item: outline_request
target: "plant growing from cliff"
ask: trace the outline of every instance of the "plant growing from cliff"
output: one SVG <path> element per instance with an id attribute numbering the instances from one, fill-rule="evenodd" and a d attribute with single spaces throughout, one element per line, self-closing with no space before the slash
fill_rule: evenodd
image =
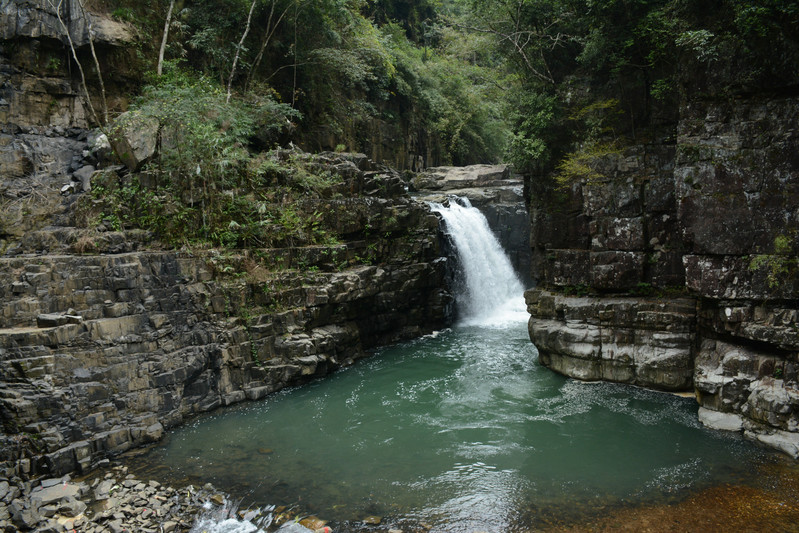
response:
<path id="1" fill-rule="evenodd" d="M 588 295 L 591 291 L 591 289 L 588 285 L 582 284 L 578 284 L 574 285 L 567 285 L 562 288 L 564 295 L 569 296 L 583 297 Z"/>
<path id="2" fill-rule="evenodd" d="M 244 327 L 245 333 L 247 336 L 250 347 L 250 354 L 253 362 L 258 366 L 263 366 L 263 364 L 260 360 L 257 347 L 251 330 L 251 326 L 253 318 L 251 310 L 243 305 L 239 312 L 239 317 Z"/>
<path id="3" fill-rule="evenodd" d="M 655 294 L 655 288 L 650 283 L 644 282 L 640 282 L 631 290 L 632 294 L 639 296 L 651 296 Z"/>
<path id="4" fill-rule="evenodd" d="M 779 235 L 774 238 L 773 245 L 774 253 L 770 254 L 760 254 L 755 256 L 750 259 L 749 268 L 750 272 L 764 272 L 766 277 L 766 281 L 770 289 L 777 289 L 785 283 L 789 278 L 796 277 L 799 266 L 799 259 L 793 251 L 789 237 L 785 235 Z"/>
<path id="5" fill-rule="evenodd" d="M 143 198 L 167 204 L 170 208 L 159 211 L 152 209 L 138 196 L 126 204 L 141 215 L 137 222 L 176 242 L 195 239 L 210 240 L 225 247 L 258 244 L 256 235 L 267 216 L 257 198 L 247 197 L 247 193 L 264 185 L 258 182 L 268 173 L 256 168 L 253 173 L 252 157 L 247 147 L 258 132 L 278 131 L 299 114 L 287 106 L 278 103 L 269 95 L 228 100 L 223 88 L 207 79 L 194 77 L 172 67 L 155 85 L 146 87 L 142 96 L 123 119 L 128 122 L 117 126 L 136 127 L 157 124 L 159 147 L 156 157 L 147 168 L 151 183 L 143 193 Z"/>
<path id="6" fill-rule="evenodd" d="M 555 176 L 555 180 L 559 187 L 565 189 L 577 182 L 588 182 L 605 177 L 598 168 L 603 158 L 621 155 L 621 150 L 615 142 L 592 142 L 585 145 L 576 151 L 567 154 L 557 166 L 557 172 Z"/>

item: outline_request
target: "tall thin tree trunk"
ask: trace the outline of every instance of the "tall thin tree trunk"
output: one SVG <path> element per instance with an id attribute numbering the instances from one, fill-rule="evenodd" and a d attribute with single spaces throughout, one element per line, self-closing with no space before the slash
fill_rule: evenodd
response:
<path id="1" fill-rule="evenodd" d="M 80 61 L 77 55 L 76 49 L 69 30 L 61 15 L 61 8 L 63 4 L 63 0 L 59 0 L 57 4 L 54 4 L 52 0 L 48 0 L 48 4 L 54 9 L 55 9 L 58 20 L 67 39 L 74 60 L 78 68 L 81 79 L 84 95 L 90 113 L 92 118 L 96 123 L 100 124 L 100 120 L 92 103 L 89 93 L 84 70 Z"/>
<path id="2" fill-rule="evenodd" d="M 97 73 L 98 78 L 101 91 L 101 99 L 104 122 L 107 126 L 109 122 L 108 113 L 108 107 L 106 97 L 106 93 L 101 69 L 94 45 L 93 34 L 94 31 L 92 26 L 91 19 L 85 9 L 83 0 L 79 0 L 79 4 L 82 12 L 82 15 L 87 24 L 88 32 L 88 39 L 91 52 Z"/>
<path id="3" fill-rule="evenodd" d="M 251 82 L 263 58 L 266 49 L 273 35 L 293 3 L 288 4 L 273 24 L 274 12 L 277 0 L 273 0 L 263 40 L 260 47 L 259 51 L 250 68 L 245 86 L 245 88 L 249 88 Z"/>
<path id="4" fill-rule="evenodd" d="M 162 41 L 160 47 L 158 60 L 157 67 L 157 75 L 158 77 L 162 76 L 163 68 L 163 64 L 166 46 L 168 38 L 169 29 L 171 21 L 171 18 L 175 3 L 175 0 L 171 0 L 166 17 L 163 33 Z"/>
<path id="5" fill-rule="evenodd" d="M 294 54 L 293 77 L 292 100 L 292 108 L 295 108 L 296 98 L 297 76 L 298 51 L 297 49 L 298 39 L 298 29 L 297 31 L 298 15 L 299 5 L 295 2 L 295 10 L 294 33 Z"/>
<path id="6" fill-rule="evenodd" d="M 245 29 L 240 41 L 239 41 L 234 58 L 227 86 L 227 95 L 226 102 L 229 102 L 232 94 L 232 84 L 235 73 L 236 67 L 240 54 L 241 49 L 248 34 L 249 33 L 252 17 L 257 0 L 253 0 L 249 12 Z"/>

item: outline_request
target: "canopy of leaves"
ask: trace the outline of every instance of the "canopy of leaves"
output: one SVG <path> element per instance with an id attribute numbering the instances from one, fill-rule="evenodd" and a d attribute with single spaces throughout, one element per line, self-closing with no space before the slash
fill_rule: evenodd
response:
<path id="1" fill-rule="evenodd" d="M 447 29 L 439 15 L 451 2 L 427 0 L 178 0 L 171 22 L 166 58 L 224 86 L 232 78 L 234 92 L 256 94 L 265 92 L 290 105 L 304 117 L 291 131 L 294 141 L 312 150 L 344 145 L 349 149 L 371 153 L 377 143 L 383 142 L 375 132 L 391 130 L 393 136 L 419 140 L 413 148 L 430 159 L 427 164 L 454 162 L 467 163 L 495 161 L 501 158 L 508 135 L 501 118 L 504 99 L 485 51 L 492 48 L 489 42 Z M 155 41 L 160 38 L 158 25 L 170 2 L 157 0 L 149 10 L 128 1 L 123 9 L 127 18 L 146 28 L 150 49 L 144 48 L 142 53 L 154 58 Z M 505 61 L 499 55 L 493 55 L 493 61 Z"/>
<path id="2" fill-rule="evenodd" d="M 475 32 L 491 36 L 525 82 L 520 96 L 509 157 L 523 169 L 541 174 L 554 169 L 562 155 L 582 145 L 603 141 L 629 139 L 638 142 L 668 135 L 675 122 L 678 101 L 699 97 L 715 97 L 751 91 L 794 91 L 799 83 L 799 2 L 792 0 L 755 0 L 744 2 L 727 0 L 460 0 L 454 2 L 461 16 L 459 23 Z M 616 101 L 613 111 L 602 107 L 601 102 Z"/>

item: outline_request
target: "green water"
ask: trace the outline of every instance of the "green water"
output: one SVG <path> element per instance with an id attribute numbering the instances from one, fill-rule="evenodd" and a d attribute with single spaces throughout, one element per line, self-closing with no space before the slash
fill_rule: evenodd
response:
<path id="1" fill-rule="evenodd" d="M 243 503 L 296 505 L 334 522 L 341 532 L 366 515 L 381 515 L 394 524 L 427 522 L 435 532 L 528 531 L 544 518 L 583 517 L 609 506 L 663 500 L 706 486 L 748 476 L 763 452 L 732 434 L 704 429 L 697 421 L 694 400 L 613 384 L 586 384 L 559 376 L 537 364 L 537 353 L 528 340 L 524 322 L 509 328 L 459 327 L 428 338 L 382 350 L 372 358 L 308 386 L 283 392 L 260 402 L 221 412 L 175 431 L 148 460 L 169 467 L 173 475 L 209 481 L 243 499 Z"/>

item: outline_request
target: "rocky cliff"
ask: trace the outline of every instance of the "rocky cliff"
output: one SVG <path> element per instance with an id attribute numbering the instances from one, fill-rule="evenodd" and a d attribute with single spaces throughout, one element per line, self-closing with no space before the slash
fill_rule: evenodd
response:
<path id="1" fill-rule="evenodd" d="M 0 219 L 0 251 L 28 232 L 52 221 L 52 215 L 65 212 L 60 190 L 72 182 L 80 183 L 82 174 L 91 173 L 97 164 L 97 136 L 90 133 L 91 120 L 64 28 L 69 28 L 78 56 L 85 65 L 93 64 L 88 44 L 89 26 L 91 22 L 98 59 L 105 66 L 114 65 L 105 72 L 109 106 L 112 110 L 125 107 L 127 90 L 134 82 L 126 66 L 133 51 L 129 48 L 134 35 L 132 28 L 100 12 L 84 13 L 76 0 L 60 2 L 10 0 L 0 3 L 0 114 L 0 206 L 4 215 Z M 95 99 L 97 84 L 92 69 L 87 68 L 88 85 Z M 60 6 L 61 22 L 56 13 L 55 5 Z"/>
<path id="2" fill-rule="evenodd" d="M 364 356 L 371 347 L 417 336 L 449 324 L 452 304 L 445 282 L 446 259 L 442 257 L 438 220 L 424 204 L 410 200 L 399 177 L 389 169 L 377 170 L 364 156 L 327 154 L 315 157 L 292 152 L 293 159 L 305 159 L 320 172 L 340 173 L 339 193 L 327 198 L 306 198 L 319 223 L 339 236 L 337 243 L 276 248 L 163 250 L 148 232 L 135 229 L 113 230 L 102 221 L 91 229 L 69 226 L 79 205 L 95 202 L 89 192 L 67 190 L 57 199 L 60 208 L 17 238 L 12 237 L 0 262 L 0 408 L 2 450 L 0 457 L 6 476 L 26 479 L 92 469 L 113 455 L 160 438 L 164 430 L 202 412 L 241 401 L 258 399 L 278 390 L 329 373 Z M 104 170 L 119 180 L 120 166 Z"/>
<path id="3" fill-rule="evenodd" d="M 0 339 L 0 410 L 3 422 L 3 463 L 21 477 L 89 470 L 105 457 L 159 438 L 164 430 L 192 415 L 248 399 L 254 400 L 280 389 L 332 371 L 365 355 L 365 350 L 377 344 L 413 337 L 446 324 L 449 298 L 443 287 L 443 263 L 437 260 L 436 236 L 437 220 L 420 209 L 426 235 L 417 241 L 424 251 L 409 260 L 381 266 L 365 265 L 323 272 L 329 256 L 338 252 L 346 262 L 346 249 L 314 249 L 320 262 L 307 264 L 320 270 L 310 273 L 286 268 L 256 281 L 243 275 L 215 275 L 213 258 L 165 252 L 78 256 L 28 256 L 0 260 L 0 275 L 3 279 Z"/>
<path id="4" fill-rule="evenodd" d="M 532 183 L 533 201 L 531 212 L 534 273 L 540 288 L 527 292 L 530 337 L 540 350 L 542 364 L 579 379 L 604 379 L 669 390 L 696 390 L 702 422 L 712 427 L 735 430 L 799 457 L 799 323 L 796 315 L 799 298 L 799 172 L 798 101 L 794 96 L 747 96 L 693 100 L 683 105 L 674 137 L 647 144 L 633 145 L 618 153 L 596 159 L 592 164 L 596 176 L 576 181 L 561 191 L 544 180 Z"/>
<path id="5" fill-rule="evenodd" d="M 335 191 L 301 200 L 338 242 L 314 246 L 286 243 L 278 248 L 176 250 L 158 243 L 148 231 L 106 223 L 101 216 L 81 221 L 80 210 L 97 210 L 101 200 L 87 192 L 98 179 L 130 183 L 129 171 L 110 162 L 108 148 L 92 130 L 81 86 L 61 24 L 50 2 L 8 1 L 0 8 L 0 69 L 4 73 L 0 106 L 0 301 L 0 477 L 26 479 L 92 469 L 112 455 L 160 438 L 164 430 L 200 413 L 237 402 L 257 399 L 285 387 L 323 375 L 364 356 L 371 347 L 414 337 L 449 324 L 452 308 L 438 234 L 438 220 L 425 205 L 410 200 L 397 173 L 356 154 L 310 156 L 297 151 L 275 155 L 303 161 L 309 171 L 335 177 Z M 88 45 L 90 22 L 100 63 L 106 67 L 109 107 L 125 109 L 126 61 L 132 33 L 128 27 L 99 12 L 84 13 L 77 1 L 58 3 L 80 58 L 92 63 Z"/>

